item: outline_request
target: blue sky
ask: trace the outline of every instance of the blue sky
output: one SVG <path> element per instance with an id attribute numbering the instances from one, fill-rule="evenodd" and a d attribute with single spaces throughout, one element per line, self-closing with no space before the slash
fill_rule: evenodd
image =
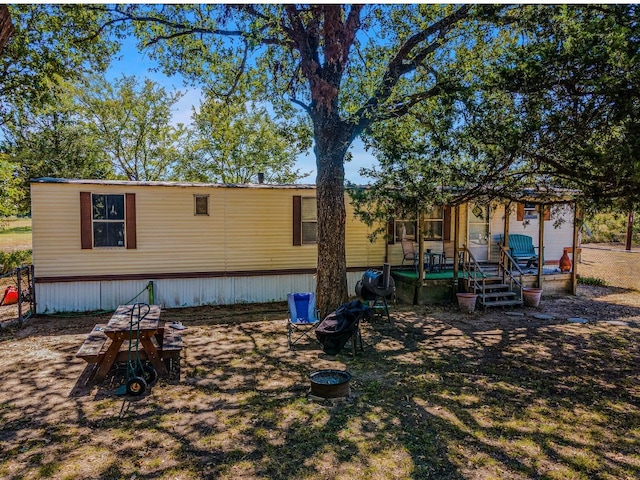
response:
<path id="1" fill-rule="evenodd" d="M 169 77 L 160 72 L 153 72 L 152 69 L 158 65 L 143 52 L 138 52 L 134 39 L 128 39 L 123 44 L 119 59 L 113 61 L 107 75 L 108 80 L 124 75 L 134 75 L 141 78 L 147 77 L 168 89 L 180 90 L 185 93 L 181 100 L 174 106 L 173 119 L 174 123 L 190 124 L 190 119 L 193 108 L 198 106 L 201 98 L 201 90 L 190 87 L 185 87 L 180 76 Z M 357 140 L 353 144 L 351 150 L 353 160 L 345 164 L 345 179 L 358 185 L 370 182 L 358 173 L 361 167 L 370 167 L 377 161 L 365 150 L 361 141 Z M 316 171 L 315 156 L 311 150 L 305 154 L 299 156 L 296 165 L 302 172 L 312 172 L 310 176 L 302 180 L 303 183 L 315 183 Z"/>

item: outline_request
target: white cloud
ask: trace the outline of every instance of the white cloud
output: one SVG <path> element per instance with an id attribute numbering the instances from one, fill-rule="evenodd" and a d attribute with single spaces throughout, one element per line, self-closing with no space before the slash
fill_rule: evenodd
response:
<path id="1" fill-rule="evenodd" d="M 180 89 L 184 94 L 182 98 L 173 106 L 172 123 L 174 125 L 181 123 L 187 126 L 191 124 L 191 118 L 194 108 L 197 110 L 203 97 L 203 93 L 202 89 L 196 88 L 190 88 L 188 89 Z"/>

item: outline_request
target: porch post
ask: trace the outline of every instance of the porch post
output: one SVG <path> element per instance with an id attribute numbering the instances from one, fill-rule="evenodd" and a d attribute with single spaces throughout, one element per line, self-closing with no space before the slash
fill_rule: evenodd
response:
<path id="1" fill-rule="evenodd" d="M 460 212 L 459 205 L 454 206 L 454 252 L 453 275 L 453 298 L 455 298 L 455 294 L 458 292 L 459 286 L 458 282 L 459 270 L 459 256 L 460 252 L 459 245 L 459 232 Z"/>
<path id="2" fill-rule="evenodd" d="M 423 211 L 420 211 L 418 217 L 418 283 L 417 290 L 416 294 L 417 298 L 414 298 L 414 304 L 419 305 L 422 298 L 422 295 L 424 283 L 424 236 L 423 232 L 424 222 L 424 215 Z"/>
<path id="3" fill-rule="evenodd" d="M 509 238 L 510 216 L 510 211 L 511 201 L 507 201 L 509 202 L 505 204 L 505 212 L 503 232 L 503 243 L 504 247 L 508 249 L 509 245 Z"/>
<path id="4" fill-rule="evenodd" d="M 572 245 L 572 259 L 571 282 L 571 293 L 576 296 L 577 293 L 577 262 L 578 236 L 582 214 L 579 208 L 577 200 L 574 204 L 573 234 Z"/>
<path id="5" fill-rule="evenodd" d="M 542 204 L 538 205 L 539 217 L 539 251 L 538 274 L 538 288 L 543 288 L 543 274 L 544 252 L 544 212 L 545 206 Z"/>

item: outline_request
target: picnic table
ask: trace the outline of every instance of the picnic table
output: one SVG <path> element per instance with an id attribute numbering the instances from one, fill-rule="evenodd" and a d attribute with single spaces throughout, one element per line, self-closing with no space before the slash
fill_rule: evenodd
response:
<path id="1" fill-rule="evenodd" d="M 94 381 L 103 381 L 116 360 L 117 361 L 127 361 L 130 335 L 135 339 L 137 335 L 137 321 L 138 309 L 131 305 L 119 305 L 107 324 L 97 324 L 90 333 L 76 355 L 89 363 L 97 363 L 98 367 L 94 377 Z M 149 313 L 139 321 L 140 335 L 140 344 L 139 355 L 142 360 L 148 360 L 160 376 L 168 373 L 162 359 L 178 357 L 182 346 L 182 338 L 179 330 L 169 327 L 160 327 L 160 319 L 161 307 L 157 305 L 150 305 Z M 134 318 L 134 331 L 131 331 L 131 321 L 132 313 Z M 142 312 L 146 312 L 146 307 Z"/>

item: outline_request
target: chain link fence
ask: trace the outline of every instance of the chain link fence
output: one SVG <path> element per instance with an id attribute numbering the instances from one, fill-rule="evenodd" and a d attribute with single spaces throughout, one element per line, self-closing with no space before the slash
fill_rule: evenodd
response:
<path id="1" fill-rule="evenodd" d="M 578 260 L 577 272 L 583 282 L 588 283 L 594 280 L 599 280 L 610 286 L 640 291 L 640 248 L 633 248 L 626 252 L 624 245 L 608 244 L 583 244 L 581 254 Z"/>
<path id="2" fill-rule="evenodd" d="M 33 265 L 29 265 L 19 267 L 8 273 L 0 276 L 0 331 L 4 328 L 10 326 L 20 325 L 26 320 L 35 314 L 35 291 L 33 283 Z"/>

